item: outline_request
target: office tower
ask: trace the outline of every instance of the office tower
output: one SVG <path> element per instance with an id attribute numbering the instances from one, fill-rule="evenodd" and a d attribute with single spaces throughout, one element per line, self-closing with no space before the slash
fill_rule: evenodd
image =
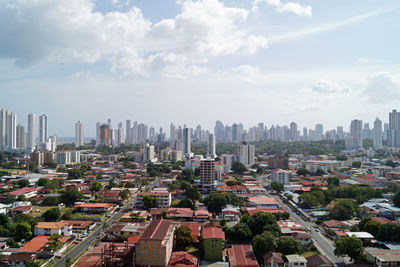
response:
<path id="1" fill-rule="evenodd" d="M 103 145 L 108 146 L 110 145 L 110 132 L 109 125 L 107 124 L 104 124 L 100 125 L 100 134 L 99 145 Z"/>
<path id="2" fill-rule="evenodd" d="M 7 131 L 8 119 L 9 111 L 7 110 L 1 109 L 0 112 L 0 151 L 3 151 L 7 149 Z"/>
<path id="3" fill-rule="evenodd" d="M 21 149 L 25 149 L 26 147 L 26 135 L 24 126 L 23 126 L 19 124 L 16 128 L 16 148 Z"/>
<path id="4" fill-rule="evenodd" d="M 243 143 L 239 144 L 239 152 L 240 162 L 244 164 L 246 167 L 250 167 L 254 165 L 255 161 L 254 159 L 255 157 L 255 147 L 254 145 L 250 145 L 245 142 L 241 142 Z"/>
<path id="5" fill-rule="evenodd" d="M 170 147 L 172 148 L 173 145 L 176 139 L 176 131 L 175 126 L 172 122 L 170 125 Z"/>
<path id="6" fill-rule="evenodd" d="M 356 119 L 351 121 L 350 132 L 350 138 L 348 141 L 348 148 L 354 150 L 356 150 L 362 148 L 363 146 L 362 132 L 363 126 L 362 120 L 358 120 Z"/>
<path id="7" fill-rule="evenodd" d="M 138 131 L 138 142 L 142 144 L 143 144 L 147 141 L 148 137 L 148 126 L 142 123 L 141 123 L 137 125 Z"/>
<path id="8" fill-rule="evenodd" d="M 340 139 L 344 139 L 344 135 L 343 126 L 337 126 L 337 132 L 336 130 L 337 134 L 337 138 Z"/>
<path id="9" fill-rule="evenodd" d="M 75 145 L 76 147 L 83 146 L 84 144 L 84 125 L 81 121 L 77 121 L 75 125 Z"/>
<path id="10" fill-rule="evenodd" d="M 200 174 L 199 191 L 203 193 L 204 194 L 208 194 L 214 191 L 216 183 L 215 163 L 214 159 L 206 158 L 207 159 L 202 159 L 200 162 Z"/>
<path id="11" fill-rule="evenodd" d="M 316 123 L 315 128 L 316 141 L 322 140 L 323 138 L 323 125 L 321 124 L 317 124 Z"/>
<path id="12" fill-rule="evenodd" d="M 308 131 L 306 127 L 304 127 L 303 130 L 303 141 L 308 141 Z"/>
<path id="13" fill-rule="evenodd" d="M 13 149 L 17 148 L 17 115 L 11 112 L 10 112 L 8 116 L 7 125 L 7 148 L 9 149 Z"/>
<path id="14" fill-rule="evenodd" d="M 208 136 L 207 149 L 207 155 L 209 155 L 213 158 L 216 157 L 216 147 L 215 138 L 214 134 L 210 133 Z"/>
<path id="15" fill-rule="evenodd" d="M 389 113 L 389 124 L 388 135 L 388 139 L 387 144 L 388 142 L 388 147 L 399 147 L 400 145 L 399 138 L 400 140 L 400 114 L 395 110 L 393 110 L 393 111 Z"/>
<path id="16" fill-rule="evenodd" d="M 126 133 L 125 137 L 126 135 L 125 143 L 130 144 L 131 142 L 131 120 L 126 120 Z"/>
<path id="17" fill-rule="evenodd" d="M 101 142 L 100 137 L 100 128 L 101 124 L 102 123 L 98 122 L 96 124 L 96 146 L 99 146 Z"/>
<path id="18" fill-rule="evenodd" d="M 27 148 L 32 150 L 33 149 L 36 147 L 36 115 L 34 114 L 29 114 L 28 117 L 28 125 L 27 144 Z"/>
<path id="19" fill-rule="evenodd" d="M 373 138 L 373 144 L 375 149 L 381 149 L 382 147 L 382 121 L 378 118 L 376 118 L 375 122 L 374 120 Z"/>
<path id="20" fill-rule="evenodd" d="M 191 152 L 191 128 L 186 128 L 188 127 L 184 126 L 183 131 L 183 154 L 186 155 L 190 154 Z"/>
<path id="21" fill-rule="evenodd" d="M 298 141 L 298 132 L 297 128 L 298 128 L 297 124 L 294 122 L 293 121 L 290 125 L 290 137 L 291 141 Z"/>
<path id="22" fill-rule="evenodd" d="M 46 115 L 44 114 L 40 116 L 39 117 L 39 144 L 45 144 L 48 138 L 48 120 Z"/>

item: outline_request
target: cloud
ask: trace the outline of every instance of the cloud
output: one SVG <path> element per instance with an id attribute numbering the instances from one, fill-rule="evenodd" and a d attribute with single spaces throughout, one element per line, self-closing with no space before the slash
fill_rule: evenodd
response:
<path id="1" fill-rule="evenodd" d="M 227 7 L 218 0 L 183 1 L 179 3 L 181 10 L 174 18 L 162 20 L 153 24 L 150 20 L 146 19 L 139 8 L 133 7 L 126 12 L 113 11 L 103 14 L 95 11 L 94 0 L 38 0 L 34 1 L 14 0 L 2 0 L 0 4 L 0 36 L 2 36 L 2 44 L 0 48 L 0 58 L 13 59 L 17 65 L 25 67 L 33 65 L 39 62 L 92 63 L 100 61 L 110 62 L 112 71 L 144 76 L 158 74 L 169 77 L 201 74 L 206 71 L 204 65 L 210 58 L 223 55 L 252 54 L 267 46 L 266 37 L 252 34 L 244 30 L 249 11 L 242 8 Z"/>
<path id="2" fill-rule="evenodd" d="M 350 87 L 346 85 L 342 85 L 335 83 L 331 81 L 321 79 L 313 83 L 311 88 L 314 92 L 326 94 L 327 93 L 343 93 L 350 92 Z"/>
<path id="3" fill-rule="evenodd" d="M 364 94 L 368 102 L 378 104 L 395 102 L 400 96 L 400 80 L 396 77 L 391 74 L 392 73 L 383 72 L 381 73 L 376 73 L 371 75 L 367 77 L 366 82 L 366 88 Z"/>
<path id="4" fill-rule="evenodd" d="M 285 4 L 283 3 L 279 0 L 254 0 L 252 10 L 255 11 L 258 9 L 258 5 L 262 2 L 265 2 L 272 6 L 279 12 L 290 12 L 295 14 L 299 16 L 302 16 L 310 18 L 312 17 L 312 7 L 307 5 L 308 6 L 304 6 L 298 3 L 294 2 L 289 2 Z"/>

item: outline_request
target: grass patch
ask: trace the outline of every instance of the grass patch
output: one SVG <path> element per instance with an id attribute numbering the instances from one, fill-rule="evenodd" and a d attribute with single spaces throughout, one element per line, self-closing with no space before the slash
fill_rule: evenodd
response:
<path id="1" fill-rule="evenodd" d="M 310 256 L 312 256 L 316 254 L 319 254 L 315 251 L 309 251 L 304 253 L 303 252 L 303 256 L 306 258 Z"/>
<path id="2" fill-rule="evenodd" d="M 39 217 L 42 216 L 43 213 L 52 208 L 58 207 L 56 206 L 33 206 L 33 211 L 32 209 L 31 215 L 35 217 Z"/>

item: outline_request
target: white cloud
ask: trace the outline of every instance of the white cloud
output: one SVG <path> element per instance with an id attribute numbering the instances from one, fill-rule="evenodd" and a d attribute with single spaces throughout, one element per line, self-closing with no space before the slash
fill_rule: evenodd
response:
<path id="1" fill-rule="evenodd" d="M 0 34 L 3 38 L 0 50 L 0 58 L 14 59 L 19 66 L 29 66 L 41 61 L 54 62 L 76 62 L 91 63 L 101 61 L 111 62 L 113 71 L 120 71 L 127 74 L 143 75 L 158 74 L 170 77 L 201 74 L 206 71 L 202 65 L 211 57 L 238 54 L 253 54 L 259 49 L 267 46 L 265 37 L 248 33 L 244 29 L 249 11 L 242 8 L 227 7 L 218 0 L 181 1 L 181 12 L 174 18 L 162 20 L 154 24 L 144 17 L 140 9 L 133 7 L 127 12 L 114 11 L 103 14 L 94 11 L 94 2 L 90 0 L 39 0 L 35 1 L 13 0 L 0 1 Z M 112 0 L 116 5 L 120 2 Z"/>
<path id="2" fill-rule="evenodd" d="M 378 104 L 385 103 L 397 102 L 397 101 L 400 96 L 400 80 L 396 77 L 390 73 L 383 72 L 381 73 L 376 73 L 371 75 L 367 77 L 366 81 L 366 88 L 364 92 L 364 95 L 369 102 Z"/>
<path id="3" fill-rule="evenodd" d="M 255 11 L 258 9 L 258 5 L 262 2 L 265 2 L 272 6 L 279 12 L 290 12 L 295 14 L 299 16 L 302 16 L 310 18 L 312 17 L 312 7 L 308 5 L 302 5 L 296 2 L 293 2 L 283 3 L 279 0 L 254 0 L 252 10 Z"/>
<path id="4" fill-rule="evenodd" d="M 311 86 L 312 91 L 319 93 L 343 93 L 350 92 L 350 87 L 346 85 L 341 85 L 331 81 L 321 79 L 317 81 Z"/>

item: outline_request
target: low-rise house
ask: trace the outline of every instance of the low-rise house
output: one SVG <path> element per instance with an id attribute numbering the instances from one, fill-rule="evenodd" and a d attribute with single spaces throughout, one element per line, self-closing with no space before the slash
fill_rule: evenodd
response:
<path id="1" fill-rule="evenodd" d="M 15 252 L 17 253 L 11 253 L 10 255 L 3 257 L 0 261 L 6 262 L 10 267 L 25 267 L 25 265 L 24 263 L 28 261 L 33 261 L 37 260 L 37 255 L 33 253 L 19 252 Z"/>
<path id="2" fill-rule="evenodd" d="M 10 214 L 13 216 L 17 214 L 26 214 L 30 213 L 33 209 L 33 207 L 31 206 L 20 206 L 10 209 Z"/>
<path id="3" fill-rule="evenodd" d="M 266 191 L 265 188 L 259 185 L 256 185 L 252 186 L 248 186 L 246 187 L 249 193 L 253 196 L 255 196 L 266 195 Z"/>
<path id="4" fill-rule="evenodd" d="M 82 203 L 74 206 L 75 211 L 83 213 L 95 214 L 106 213 L 112 213 L 115 209 L 116 205 L 111 203 Z"/>
<path id="5" fill-rule="evenodd" d="M 218 227 L 203 227 L 202 232 L 202 236 L 204 240 L 204 257 L 206 260 L 210 260 L 221 261 L 223 256 L 224 245 L 225 235 L 222 229 Z"/>
<path id="6" fill-rule="evenodd" d="M 55 233 L 60 234 L 67 237 L 71 236 L 72 232 L 72 226 L 67 224 L 63 222 L 38 222 L 34 229 L 34 235 L 37 236 L 50 236 Z"/>
<path id="7" fill-rule="evenodd" d="M 37 236 L 28 241 L 21 249 L 20 247 L 20 251 L 25 252 L 34 252 L 36 253 L 44 251 L 49 252 L 48 246 L 49 240 L 49 236 Z M 68 237 L 65 237 L 65 236 L 60 239 L 60 240 L 62 243 L 66 243 L 67 242 L 72 238 Z"/>
<path id="8" fill-rule="evenodd" d="M 307 262 L 307 267 L 332 267 L 335 265 L 325 256 L 320 254 L 316 254 L 306 258 Z"/>
<path id="9" fill-rule="evenodd" d="M 232 245 L 232 247 L 228 249 L 229 262 L 229 266 L 232 267 L 258 267 L 259 265 L 256 259 L 252 249 L 251 245 Z"/>
<path id="10" fill-rule="evenodd" d="M 16 198 L 21 195 L 25 196 L 26 199 L 28 199 L 37 195 L 37 190 L 39 190 L 35 187 L 27 187 L 20 189 L 8 193 Z"/>
<path id="11" fill-rule="evenodd" d="M 198 258 L 184 251 L 179 251 L 177 252 L 173 252 L 170 259 L 168 267 L 196 267 L 199 265 L 199 261 Z"/>
<path id="12" fill-rule="evenodd" d="M 283 267 L 284 265 L 284 261 L 280 254 L 275 252 L 268 252 L 270 253 L 266 253 L 263 255 L 263 259 L 264 267 Z"/>
<path id="13" fill-rule="evenodd" d="M 400 250 L 390 250 L 374 248 L 365 248 L 365 253 L 367 261 L 370 265 L 381 267 L 386 266 L 396 266 L 400 265 Z"/>
<path id="14" fill-rule="evenodd" d="M 309 234 L 302 232 L 293 232 L 291 236 L 295 239 L 299 241 L 302 244 L 300 245 L 306 246 L 310 245 L 312 243 L 311 236 Z"/>
<path id="15" fill-rule="evenodd" d="M 173 240 L 174 232 L 176 227 L 171 220 L 153 220 L 150 224 L 146 229 L 142 235 L 136 247 L 136 265 L 167 266 L 170 260 L 172 252 L 173 246 Z"/>
<path id="16" fill-rule="evenodd" d="M 299 255 L 292 254 L 294 255 L 286 255 L 287 262 L 286 260 L 285 265 L 285 267 L 302 267 L 300 266 L 306 267 L 307 261 L 303 256 Z"/>
<path id="17" fill-rule="evenodd" d="M 262 207 L 279 207 L 279 205 L 277 201 L 273 198 L 267 197 L 263 197 L 259 196 L 257 197 L 253 197 L 249 198 L 249 203 L 251 206 Z"/>
<path id="18" fill-rule="evenodd" d="M 365 243 L 370 243 L 374 238 L 374 236 L 367 232 L 346 232 L 347 236 L 352 237 L 352 236 L 356 237 L 361 240 Z"/>
<path id="19" fill-rule="evenodd" d="M 212 218 L 212 214 L 204 207 L 200 207 L 194 211 L 194 216 L 193 220 L 197 222 L 205 222 L 211 219 Z"/>
<path id="20" fill-rule="evenodd" d="M 115 203 L 121 205 L 123 203 L 123 199 L 119 195 L 121 191 L 119 190 L 109 190 L 105 192 L 104 191 L 103 197 L 103 201 L 107 203 Z"/>
<path id="21" fill-rule="evenodd" d="M 347 225 L 342 222 L 337 220 L 332 219 L 332 220 L 325 221 L 323 224 L 323 227 L 326 229 L 330 229 L 334 231 L 334 230 L 338 230 L 343 227 L 347 227 L 345 226 Z"/>
<path id="22" fill-rule="evenodd" d="M 90 221 L 74 220 L 61 220 L 60 223 L 65 223 L 66 225 L 70 225 L 72 228 L 72 234 L 78 234 L 82 235 L 83 234 L 87 234 L 91 229 L 95 227 L 95 225 L 96 225 L 94 221 Z"/>
<path id="23" fill-rule="evenodd" d="M 230 221 L 235 221 L 239 220 L 241 213 L 239 207 L 227 207 L 223 209 L 222 208 L 221 214 L 223 219 Z"/>

